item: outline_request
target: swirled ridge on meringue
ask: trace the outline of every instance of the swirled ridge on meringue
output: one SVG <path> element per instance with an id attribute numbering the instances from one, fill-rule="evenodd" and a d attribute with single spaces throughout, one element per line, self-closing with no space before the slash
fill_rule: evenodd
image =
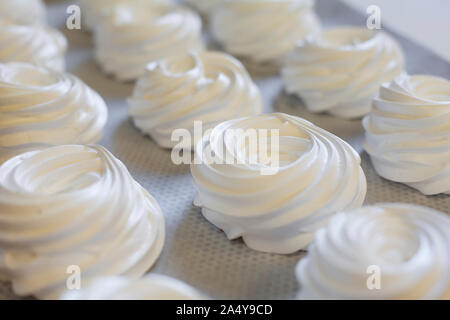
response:
<path id="1" fill-rule="evenodd" d="M 9 160 L 0 166 L 0 275 L 12 282 L 14 292 L 20 296 L 33 295 L 39 298 L 57 298 L 66 288 L 69 267 L 76 266 L 81 270 L 81 286 L 87 285 L 94 277 L 114 275 L 125 275 L 133 278 L 141 276 L 151 267 L 160 254 L 164 240 L 164 222 L 162 213 L 156 201 L 131 177 L 124 165 L 103 147 L 95 146 L 65 145 L 24 153 Z"/>
<path id="2" fill-rule="evenodd" d="M 406 204 L 377 204 L 338 214 L 331 219 L 327 227 L 318 231 L 306 257 L 300 260 L 296 271 L 300 286 L 299 299 L 450 299 L 450 218 L 443 213 L 424 207 Z M 380 288 L 368 290 L 377 284 L 370 276 L 378 272 Z"/>
<path id="3" fill-rule="evenodd" d="M 341 139 L 303 119 L 293 116 L 280 113 L 274 113 L 227 121 L 214 128 L 209 137 L 205 136 L 196 149 L 197 159 L 203 159 L 191 165 L 191 171 L 198 193 L 194 203 L 202 208 L 202 212 L 205 218 L 224 231 L 229 239 L 242 237 L 245 243 L 254 250 L 286 254 L 305 248 L 311 240 L 316 229 L 326 224 L 328 218 L 338 211 L 360 207 L 364 200 L 366 192 L 366 178 L 360 166 L 360 157 L 353 148 Z M 229 139 L 230 130 L 238 129 L 279 129 L 279 169 L 273 174 L 262 174 L 261 169 L 269 165 L 265 162 L 237 161 L 241 159 L 250 159 L 254 156 L 249 145 L 237 145 L 235 139 Z M 211 154 L 224 161 L 213 161 L 209 159 Z"/>
<path id="4" fill-rule="evenodd" d="M 67 41 L 63 34 L 57 30 L 43 25 L 24 25 L 12 24 L 4 21 L 0 21 L 0 63 L 13 62 L 27 62 L 48 67 L 54 70 L 60 71 L 64 71 L 65 67 L 64 57 L 67 47 Z"/>
<path id="5" fill-rule="evenodd" d="M 45 5 L 42 0 L 0 0 L 0 20 L 14 23 L 19 24 L 44 24 L 46 19 Z"/>
<path id="6" fill-rule="evenodd" d="M 135 124 L 143 133 L 151 135 L 160 146 L 168 148 L 174 147 L 176 142 L 171 140 L 172 131 L 181 128 L 188 129 L 194 137 L 194 121 L 202 121 L 203 130 L 210 128 L 223 121 L 234 118 L 258 114 L 262 111 L 262 100 L 259 90 L 250 77 L 240 62 L 231 56 L 220 52 L 205 51 L 200 53 L 189 53 L 164 59 L 149 65 L 146 74 L 139 79 L 135 87 L 133 95 L 129 100 L 130 108 L 130 114 Z"/>
<path id="7" fill-rule="evenodd" d="M 196 290 L 188 285 L 176 279 L 163 275 L 150 273 L 142 278 L 133 280 L 123 277 L 104 277 L 96 280 L 88 287 L 81 290 L 72 291 L 68 291 L 62 295 L 62 300 L 204 300 L 206 297 L 201 294 Z"/>
<path id="8" fill-rule="evenodd" d="M 314 1 L 310 0 L 232 0 L 224 1 L 219 10 L 214 10 L 211 17 L 212 33 L 217 40 L 224 45 L 225 49 L 232 54 L 259 63 L 270 63 L 279 64 L 282 58 L 295 47 L 296 42 L 310 35 L 317 33 L 319 29 L 318 19 L 313 11 Z"/>
<path id="9" fill-rule="evenodd" d="M 406 184 L 427 195 L 432 195 L 442 193 L 450 194 L 450 81 L 437 77 L 422 75 L 411 76 L 403 74 L 391 82 L 381 85 L 379 96 L 374 99 L 374 107 L 372 112 L 364 118 L 363 123 L 366 133 L 364 147 L 371 157 L 372 162 L 378 174 L 387 179 Z"/>
<path id="10" fill-rule="evenodd" d="M 101 137 L 103 128 L 107 119 L 107 111 L 106 104 L 100 96 L 77 77 L 67 73 L 60 73 L 46 68 L 24 63 L 8 63 L 0 65 L 0 163 L 17 154 L 49 146 L 72 143 L 77 144 L 88 144 L 97 142 Z"/>
<path id="11" fill-rule="evenodd" d="M 100 24 L 95 30 L 96 58 L 106 73 L 114 75 L 118 80 L 127 81 L 136 79 L 144 74 L 146 65 L 153 61 L 191 51 L 199 51 L 203 49 L 203 44 L 201 36 L 201 30 L 202 24 L 201 19 L 197 13 L 189 9 L 179 6 L 159 6 L 152 9 L 143 10 L 133 7 L 124 7 L 119 10 L 109 19 L 105 22 Z"/>
<path id="12" fill-rule="evenodd" d="M 287 56 L 282 69 L 282 78 L 288 93 L 295 94 L 301 97 L 311 112 L 328 112 L 333 115 L 344 118 L 358 118 L 370 112 L 373 97 L 377 94 L 381 82 L 390 81 L 403 70 L 404 62 L 403 55 L 400 47 L 395 40 L 385 33 L 372 31 L 364 28 L 345 27 L 332 29 L 325 31 L 317 38 L 311 38 L 299 43 L 293 52 Z"/>

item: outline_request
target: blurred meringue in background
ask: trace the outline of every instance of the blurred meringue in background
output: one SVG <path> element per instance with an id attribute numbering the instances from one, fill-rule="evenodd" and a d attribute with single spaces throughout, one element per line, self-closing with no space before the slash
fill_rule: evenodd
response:
<path id="1" fill-rule="evenodd" d="M 373 98 L 378 92 L 379 86 L 386 81 L 390 81 L 404 70 L 404 60 L 401 48 L 393 38 L 383 32 L 372 31 L 364 28 L 350 27 L 343 27 L 326 30 L 319 37 L 307 39 L 299 43 L 293 52 L 289 54 L 282 68 L 282 77 L 287 93 L 299 95 L 310 112 L 328 112 L 335 116 L 343 118 L 359 118 L 370 112 Z"/>
<path id="2" fill-rule="evenodd" d="M 113 7 L 111 16 L 100 23 L 95 29 L 94 35 L 95 45 L 95 57 L 104 71 L 121 81 L 128 81 L 136 79 L 144 74 L 146 65 L 150 62 L 191 51 L 201 51 L 204 46 L 201 34 L 202 30 L 202 24 L 200 16 L 195 12 L 185 7 L 168 5 L 158 6 L 151 8 L 140 5 L 125 5 Z"/>
<path id="3" fill-rule="evenodd" d="M 185 2 L 196 9 L 202 14 L 207 15 L 213 12 L 214 9 L 219 5 L 226 1 L 227 0 L 185 0 Z"/>
<path id="4" fill-rule="evenodd" d="M 9 62 L 28 62 L 47 67 L 59 71 L 65 71 L 65 55 L 67 48 L 67 40 L 63 34 L 56 29 L 43 25 L 26 25 L 14 24 L 0 19 L 0 63 Z"/>
<path id="5" fill-rule="evenodd" d="M 149 134 L 161 147 L 172 148 L 178 143 L 171 139 L 174 130 L 182 128 L 188 130 L 194 138 L 194 121 L 201 121 L 203 131 L 208 129 L 223 121 L 235 118 L 259 114 L 262 110 L 262 101 L 259 89 L 254 83 L 241 63 L 230 55 L 219 52 L 205 51 L 200 53 L 189 53 L 160 60 L 149 65 L 145 74 L 137 81 L 133 95 L 128 100 L 130 107 L 130 114 L 134 123 L 144 134 Z M 183 146 L 191 149 L 197 141 L 192 140 L 190 146 Z"/>
<path id="6" fill-rule="evenodd" d="M 147 11 L 162 5 L 167 5 L 174 2 L 171 0 L 77 0 L 82 10 L 82 17 L 87 29 L 93 30 L 103 21 L 109 19 L 116 14 L 116 11 L 122 8 L 131 7 L 139 8 L 140 10 Z"/>
<path id="7" fill-rule="evenodd" d="M 224 2 L 211 12 L 211 29 L 213 37 L 223 46 L 225 51 L 253 63 L 262 64 L 272 64 L 279 67 L 285 55 L 294 49 L 296 43 L 308 36 L 317 34 L 320 28 L 318 18 L 314 12 L 314 0 L 230 0 Z"/>
<path id="8" fill-rule="evenodd" d="M 89 144 L 98 142 L 102 136 L 108 113 L 106 105 L 102 97 L 73 74 L 57 72 L 47 68 L 25 63 L 9 63 L 0 65 L 0 127 L 0 163 L 17 154 L 50 146 L 65 144 Z"/>
<path id="9" fill-rule="evenodd" d="M 0 21 L 7 21 L 14 24 L 23 24 L 27 25 L 40 24 L 46 24 L 46 13 L 45 4 L 40 0 L 0 0 Z"/>

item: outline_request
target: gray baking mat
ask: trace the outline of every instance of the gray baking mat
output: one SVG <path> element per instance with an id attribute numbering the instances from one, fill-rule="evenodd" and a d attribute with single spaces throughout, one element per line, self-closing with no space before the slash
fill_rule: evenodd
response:
<path id="1" fill-rule="evenodd" d="M 159 148 L 151 139 L 141 136 L 128 119 L 125 98 L 131 94 L 132 84 L 120 84 L 102 74 L 92 59 L 92 46 L 89 34 L 78 31 L 63 30 L 70 42 L 70 50 L 68 56 L 68 70 L 74 73 L 100 93 L 105 99 L 109 107 L 110 115 L 104 137 L 101 143 L 122 160 L 136 179 L 157 199 L 165 214 L 167 235 L 164 250 L 153 271 L 178 278 L 194 286 L 206 294 L 217 299 L 287 299 L 294 298 L 298 285 L 294 275 L 294 267 L 304 252 L 288 255 L 281 255 L 261 253 L 248 249 L 241 240 L 228 241 L 223 233 L 206 221 L 192 204 L 195 193 L 188 166 L 176 166 L 171 163 L 170 152 Z M 284 94 L 278 76 L 256 79 L 263 93 L 266 112 L 279 111 L 301 116 L 338 135 L 349 142 L 362 154 L 363 166 L 368 182 L 367 203 L 388 202 L 407 202 L 429 206 L 448 213 L 450 209 L 450 196 L 423 196 L 416 191 L 400 184 L 389 182 L 377 176 L 361 146 L 363 132 L 360 121 L 341 120 L 325 115 L 312 115 L 301 106 L 301 100 Z M 433 53 L 394 33 L 405 51 L 407 62 L 407 71 L 411 73 L 426 73 L 450 78 L 450 65 Z M 342 25 L 365 25 L 365 16 L 336 1 L 317 0 L 317 11 L 325 26 Z M 63 26 L 66 6 L 72 2 L 53 2 L 49 4 L 49 17 L 52 25 Z M 0 298 L 15 298 L 8 286 L 0 284 Z"/>

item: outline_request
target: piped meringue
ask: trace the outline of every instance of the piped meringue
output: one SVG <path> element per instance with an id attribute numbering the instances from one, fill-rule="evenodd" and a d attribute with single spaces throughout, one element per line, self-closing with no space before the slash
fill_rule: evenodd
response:
<path id="1" fill-rule="evenodd" d="M 227 51 L 236 56 L 245 58 L 256 63 L 268 63 L 279 65 L 283 57 L 295 47 L 296 42 L 310 35 L 316 34 L 319 29 L 319 22 L 313 10 L 314 1 L 309 0 L 231 0 L 224 1 L 219 10 L 214 10 L 211 17 L 212 32 L 217 41 L 221 43 Z"/>
<path id="2" fill-rule="evenodd" d="M 151 267 L 160 254 L 164 240 L 164 222 L 162 213 L 156 201 L 131 177 L 124 165 L 102 146 L 65 145 L 24 153 L 9 160 L 0 166 L 0 275 L 12 282 L 14 292 L 20 296 L 33 295 L 39 298 L 52 299 L 59 297 L 66 288 L 70 276 L 69 269 L 74 266 L 80 269 L 81 286 L 88 285 L 91 280 L 99 276 L 122 275 L 134 278 L 141 276 Z"/>
<path id="3" fill-rule="evenodd" d="M 63 34 L 57 30 L 43 25 L 22 25 L 12 24 L 4 21 L 0 21 L 0 63 L 13 62 L 28 62 L 44 66 L 59 71 L 64 71 L 65 67 L 64 57 L 67 47 L 67 41 Z"/>
<path id="4" fill-rule="evenodd" d="M 167 5 L 173 2 L 171 0 L 78 0 L 82 10 L 82 15 L 84 22 L 88 29 L 94 30 L 97 25 L 103 20 L 110 19 L 116 10 L 126 7 L 139 7 L 139 10 L 147 10 L 162 5 Z"/>
<path id="5" fill-rule="evenodd" d="M 389 81 L 402 72 L 404 65 L 402 50 L 395 40 L 385 33 L 373 31 L 363 28 L 348 27 L 332 29 L 325 31 L 317 38 L 311 38 L 299 43 L 293 52 L 287 56 L 282 69 L 282 77 L 287 93 L 296 94 L 302 98 L 307 108 L 312 112 L 328 112 L 335 116 L 345 118 L 358 118 L 370 112 L 372 100 L 376 94 L 382 82 Z"/>
<path id="6" fill-rule="evenodd" d="M 402 74 L 391 82 L 382 85 L 378 96 L 374 100 L 374 106 L 372 112 L 363 119 L 363 125 L 366 131 L 364 147 L 371 157 L 375 169 L 380 176 L 393 181 L 404 183 L 428 196 L 441 193 L 450 194 L 450 81 L 437 77 L 422 75 L 410 76 L 406 74 Z"/>
<path id="7" fill-rule="evenodd" d="M 214 8 L 215 8 L 222 3 L 226 1 L 227 0 L 186 0 L 187 3 L 196 9 L 203 14 L 208 14 L 212 13 Z"/>
<path id="8" fill-rule="evenodd" d="M 199 51 L 203 49 L 203 44 L 201 36 L 201 19 L 198 14 L 191 10 L 180 6 L 160 6 L 151 10 L 140 10 L 134 7 L 124 7 L 119 10 L 106 22 L 100 24 L 95 31 L 96 58 L 106 73 L 114 75 L 118 80 L 127 81 L 136 79 L 144 74 L 146 65 L 153 61 L 191 51 Z"/>
<path id="9" fill-rule="evenodd" d="M 187 129 L 194 137 L 194 121 L 202 121 L 203 130 L 210 128 L 223 121 L 235 118 L 259 114 L 262 110 L 262 99 L 258 88 L 254 83 L 241 63 L 231 56 L 220 52 L 205 51 L 200 53 L 190 53 L 167 58 L 151 64 L 147 67 L 146 74 L 139 79 L 135 87 L 133 95 L 129 100 L 130 108 L 130 114 L 135 124 L 143 133 L 148 134 L 162 147 L 171 148 L 178 143 L 170 139 L 175 129 Z M 192 140 L 193 145 L 197 141 Z"/>
<path id="10" fill-rule="evenodd" d="M 67 291 L 62 297 L 63 300 L 204 300 L 206 297 L 201 294 L 195 289 L 188 285 L 176 279 L 166 276 L 158 274 L 148 274 L 142 278 L 133 280 L 123 277 L 106 277 L 95 280 L 89 287 L 79 290 Z"/>
<path id="11" fill-rule="evenodd" d="M 0 0 L 0 21 L 6 21 L 17 24 L 44 24 L 46 20 L 45 4 L 41 0 Z"/>
<path id="12" fill-rule="evenodd" d="M 70 143 L 79 144 L 88 144 L 97 142 L 101 137 L 107 118 L 107 111 L 106 104 L 100 96 L 77 77 L 67 73 L 60 73 L 46 68 L 24 63 L 9 63 L 0 65 L 0 163 L 17 154 L 45 147 Z"/>
<path id="13" fill-rule="evenodd" d="M 309 248 L 308 255 L 299 261 L 296 271 L 297 277 L 300 283 L 299 299 L 450 299 L 450 219 L 446 214 L 424 207 L 406 204 L 379 204 L 341 213 L 333 217 L 326 228 L 317 231 L 314 241 Z"/>
<path id="14" fill-rule="evenodd" d="M 315 230 L 326 224 L 328 218 L 338 211 L 360 207 L 364 200 L 366 192 L 366 178 L 360 166 L 360 157 L 353 148 L 341 139 L 303 119 L 282 113 L 274 113 L 227 121 L 214 128 L 209 137 L 205 136 L 196 148 L 197 160 L 191 166 L 191 171 L 198 193 L 194 204 L 201 207 L 205 218 L 224 231 L 229 239 L 243 238 L 244 242 L 251 248 L 259 251 L 288 254 L 304 248 L 312 240 Z M 270 163 L 264 160 L 252 161 L 257 152 L 261 152 L 261 147 L 253 151 L 250 143 L 245 144 L 230 133 L 239 129 L 244 130 L 242 134 L 252 133 L 247 129 L 260 130 L 279 130 L 279 149 L 270 147 Z M 272 140 L 273 135 L 265 141 L 262 134 L 257 136 L 258 144 L 275 146 L 277 140 Z M 279 154 L 279 166 L 274 171 L 266 170 L 274 167 L 274 152 Z"/>

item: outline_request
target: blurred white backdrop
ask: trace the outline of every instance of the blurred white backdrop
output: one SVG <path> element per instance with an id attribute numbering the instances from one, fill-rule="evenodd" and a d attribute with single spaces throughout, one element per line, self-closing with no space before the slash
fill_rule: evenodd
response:
<path id="1" fill-rule="evenodd" d="M 376 5 L 380 7 L 381 11 L 381 24 L 389 27 L 399 33 L 410 38 L 436 53 L 450 62 L 450 0 L 349 0 L 342 0 L 343 2 L 364 13 L 369 5 Z"/>

